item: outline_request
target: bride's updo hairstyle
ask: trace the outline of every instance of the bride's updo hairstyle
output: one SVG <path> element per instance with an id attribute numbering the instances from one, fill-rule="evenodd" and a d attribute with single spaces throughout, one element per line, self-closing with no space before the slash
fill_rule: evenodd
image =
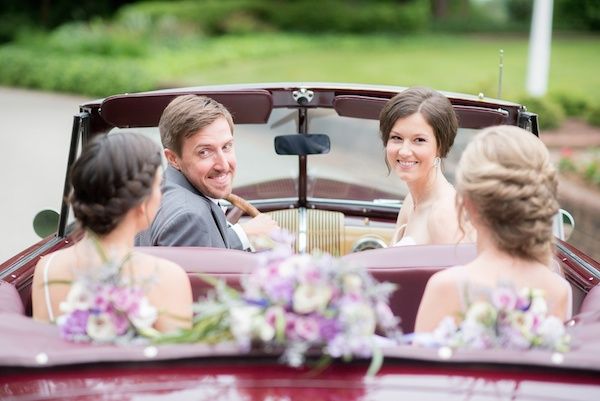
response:
<path id="1" fill-rule="evenodd" d="M 462 155 L 456 174 L 456 188 L 459 195 L 470 200 L 475 208 L 482 223 L 488 227 L 497 246 L 508 253 L 527 260 L 535 260 L 545 264 L 549 264 L 553 243 L 553 217 L 558 212 L 556 171 L 550 161 L 548 151 L 539 139 L 529 132 L 514 126 L 494 126 L 482 130 L 468 145 Z"/>
<path id="2" fill-rule="evenodd" d="M 75 216 L 82 227 L 90 230 L 99 235 L 107 234 L 116 227 L 130 209 L 141 203 L 151 193 L 154 180 L 158 169 L 161 164 L 161 148 L 150 139 L 139 134 L 131 133 L 115 133 L 117 134 L 102 135 L 93 139 L 84 149 L 70 170 L 70 180 L 72 191 L 69 200 Z"/>

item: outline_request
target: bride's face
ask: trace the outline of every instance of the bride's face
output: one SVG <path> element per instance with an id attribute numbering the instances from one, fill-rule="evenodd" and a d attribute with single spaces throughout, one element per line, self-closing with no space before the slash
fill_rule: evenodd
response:
<path id="1" fill-rule="evenodd" d="M 405 182 L 413 182 L 424 178 L 434 168 L 435 158 L 437 155 L 437 142 L 433 129 L 419 112 L 406 117 L 398 119 L 392 128 L 386 147 L 386 155 L 387 161 L 391 169 Z"/>

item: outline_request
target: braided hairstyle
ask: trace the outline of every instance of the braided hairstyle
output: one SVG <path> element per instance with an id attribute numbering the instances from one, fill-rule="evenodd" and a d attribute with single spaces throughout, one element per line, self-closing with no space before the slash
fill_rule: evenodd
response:
<path id="1" fill-rule="evenodd" d="M 136 133 L 118 133 L 96 137 L 86 146 L 70 170 L 70 180 L 72 191 L 69 200 L 75 215 L 81 226 L 90 230 L 99 235 L 107 234 L 117 226 L 129 210 L 142 202 L 151 192 L 157 170 L 161 164 L 161 148 L 150 139 Z"/>
<path id="2" fill-rule="evenodd" d="M 549 262 L 553 245 L 553 217 L 558 212 L 556 171 L 550 161 L 549 153 L 539 138 L 520 128 L 513 126 L 494 126 L 482 130 L 467 147 L 463 153 L 456 174 L 456 187 L 458 194 L 470 200 L 474 206 L 482 222 L 489 227 L 496 245 L 506 252 L 527 260 L 534 260 L 545 264 Z"/>

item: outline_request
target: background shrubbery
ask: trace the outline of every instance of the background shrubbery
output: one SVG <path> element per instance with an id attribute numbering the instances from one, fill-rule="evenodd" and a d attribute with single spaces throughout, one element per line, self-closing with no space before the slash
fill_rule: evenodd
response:
<path id="1" fill-rule="evenodd" d="M 584 66 L 567 66 L 568 73 L 554 76 L 550 94 L 541 100 L 524 96 L 522 62 L 527 39 L 532 7 L 532 0 L 458 1 L 410 0 L 251 0 L 157 1 L 99 0 L 36 2 L 32 0 L 3 0 L 6 4 L 0 25 L 0 80 L 0 84 L 69 92 L 101 97 L 116 93 L 148 90 L 162 87 L 227 82 L 295 80 L 366 82 L 405 86 L 428 85 L 438 89 L 494 96 L 497 90 L 497 52 L 501 46 L 506 49 L 504 94 L 509 99 L 515 99 L 540 115 L 542 129 L 557 127 L 565 116 L 580 116 L 600 126 L 600 96 L 591 71 L 600 61 L 589 49 L 597 49 L 597 33 L 591 39 L 573 40 L 582 50 L 574 55 L 559 45 L 565 60 L 586 53 Z M 600 3 L 596 0 L 554 0 L 555 30 L 585 30 L 589 32 L 600 29 Z M 464 32 L 478 32 L 466 37 Z M 501 32 L 510 33 L 500 39 Z"/>
<path id="2" fill-rule="evenodd" d="M 108 64 L 104 58 L 85 55 L 64 57 L 56 54 L 46 54 L 19 48 L 5 48 L 0 51 L 1 62 L 0 66 L 0 85 L 9 85 L 55 91 L 78 93 L 94 96 L 105 96 L 113 93 L 143 91 L 155 88 L 157 83 L 147 70 L 127 60 L 112 59 Z"/>

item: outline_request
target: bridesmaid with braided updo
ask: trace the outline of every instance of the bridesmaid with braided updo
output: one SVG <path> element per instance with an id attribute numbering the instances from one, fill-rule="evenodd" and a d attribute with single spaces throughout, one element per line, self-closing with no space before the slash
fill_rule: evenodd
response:
<path id="1" fill-rule="evenodd" d="M 32 289 L 33 317 L 38 320 L 53 322 L 61 314 L 60 305 L 65 300 L 73 282 L 84 275 L 92 273 L 100 273 L 106 264 L 106 259 L 119 263 L 119 274 L 131 282 L 140 283 L 147 299 L 158 311 L 158 316 L 154 324 L 155 329 L 164 332 L 191 326 L 192 308 L 192 294 L 188 277 L 181 267 L 169 261 L 134 251 L 134 239 L 136 234 L 148 227 L 156 214 L 161 200 L 161 189 L 162 171 L 160 147 L 151 140 L 139 134 L 127 133 L 116 133 L 95 138 L 85 148 L 71 168 L 69 177 L 72 188 L 69 200 L 78 223 L 85 232 L 81 240 L 70 247 L 50 254 L 40 259 L 36 267 Z"/>
<path id="2" fill-rule="evenodd" d="M 560 274 L 552 269 L 553 233 L 553 219 L 558 211 L 556 171 L 550 161 L 548 151 L 539 138 L 520 128 L 512 126 L 496 126 L 483 129 L 466 148 L 460 160 L 456 175 L 456 187 L 458 198 L 458 214 L 466 215 L 477 232 L 477 257 L 466 265 L 453 267 L 434 274 L 428 282 L 418 312 L 415 328 L 415 332 L 431 332 L 445 316 L 455 316 L 464 310 L 465 298 L 471 289 L 489 289 L 506 282 L 516 289 L 527 287 L 542 290 L 548 307 L 548 313 L 566 321 L 571 315 L 572 303 L 571 287 Z"/>

